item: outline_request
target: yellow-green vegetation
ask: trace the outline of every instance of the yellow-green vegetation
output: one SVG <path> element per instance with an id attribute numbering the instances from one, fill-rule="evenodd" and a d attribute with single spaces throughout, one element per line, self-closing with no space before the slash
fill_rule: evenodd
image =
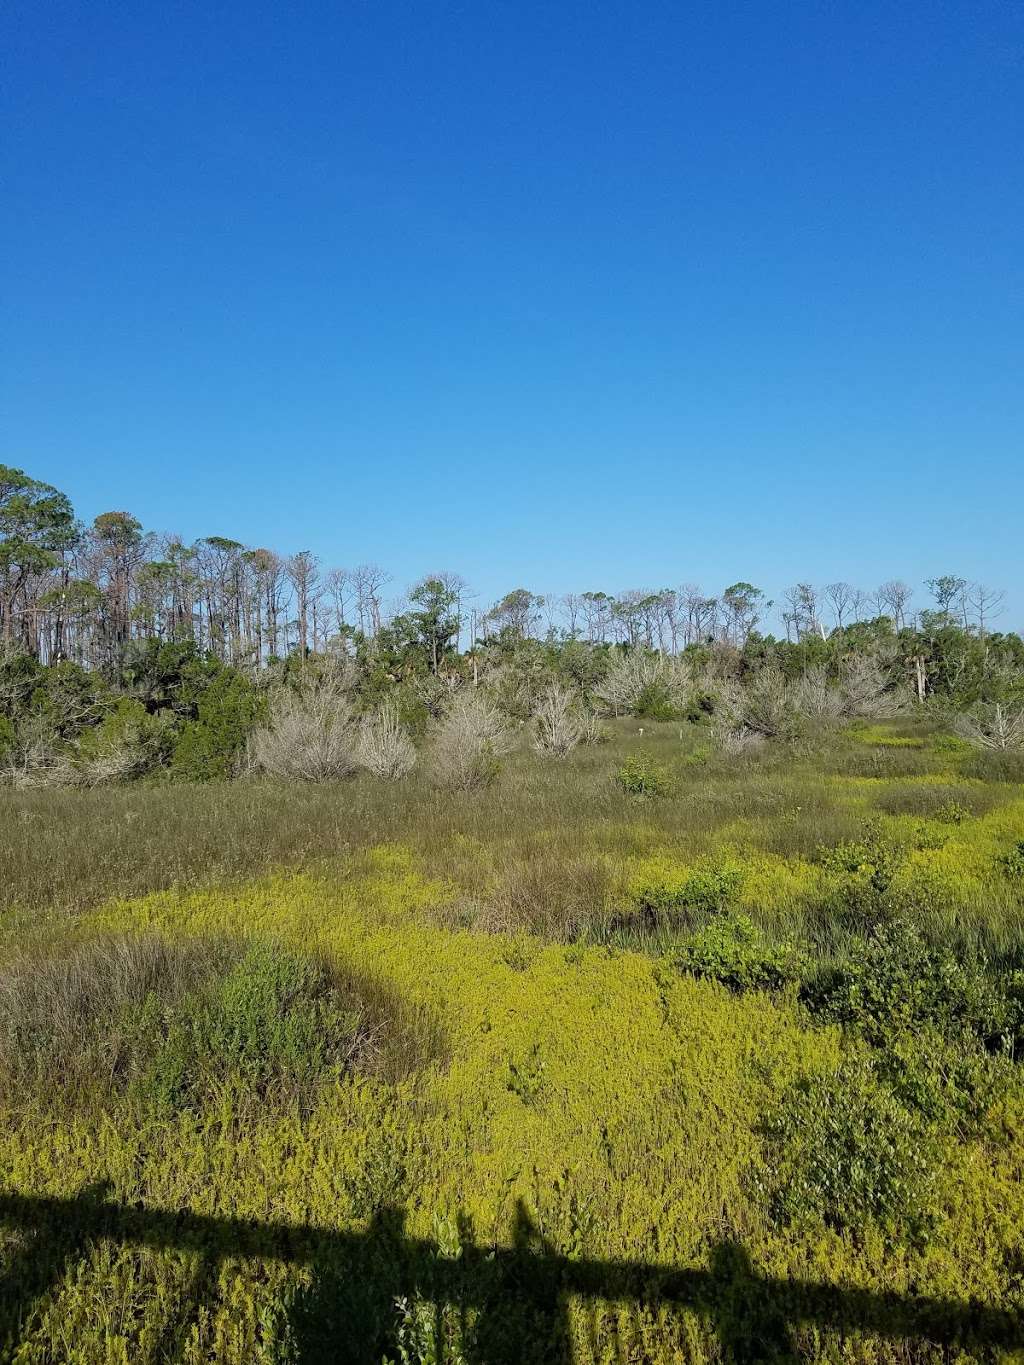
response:
<path id="1" fill-rule="evenodd" d="M 3 795 L 3 956 L 0 965 L 1 1354 L 17 1362 L 297 1361 L 992 1361 L 1024 1347 L 1024 1089 L 1021 1085 L 1024 801 L 1019 788 L 911 726 L 728 757 L 701 755 L 699 727 L 620 722 L 611 741 L 557 763 L 519 752 L 492 789 L 442 796 L 417 779 L 384 790 L 363 779 L 313 790 L 269 785 Z M 625 790 L 615 775 L 641 751 L 671 778 L 662 790 Z"/>

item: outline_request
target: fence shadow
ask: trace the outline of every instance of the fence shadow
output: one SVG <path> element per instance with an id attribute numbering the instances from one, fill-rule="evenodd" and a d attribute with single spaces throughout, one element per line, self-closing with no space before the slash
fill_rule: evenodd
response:
<path id="1" fill-rule="evenodd" d="M 121 1204 L 110 1200 L 105 1186 L 92 1186 L 67 1199 L 0 1193 L 0 1224 L 17 1234 L 0 1273 L 0 1338 L 15 1343 L 35 1304 L 57 1285 L 70 1265 L 98 1243 L 168 1250 L 180 1254 L 191 1267 L 150 1362 L 178 1360 L 198 1313 L 211 1300 L 221 1259 L 240 1257 L 311 1267 L 310 1282 L 292 1305 L 290 1325 L 294 1354 L 300 1362 L 380 1362 L 395 1322 L 396 1298 L 431 1305 L 440 1338 L 474 1321 L 462 1354 L 474 1365 L 535 1365 L 572 1361 L 566 1305 L 571 1300 L 591 1313 L 595 1339 L 608 1304 L 643 1317 L 665 1307 L 685 1307 L 704 1319 L 717 1337 L 723 1358 L 734 1363 L 798 1360 L 795 1332 L 809 1326 L 847 1338 L 869 1336 L 905 1343 L 909 1358 L 928 1349 L 973 1350 L 983 1357 L 1024 1344 L 1022 1312 L 938 1298 L 912 1297 L 760 1275 L 741 1245 L 718 1244 L 706 1270 L 678 1270 L 637 1261 L 603 1261 L 564 1257 L 545 1241 L 520 1205 L 513 1247 L 492 1249 L 476 1246 L 469 1226 L 461 1228 L 461 1249 L 449 1254 L 430 1241 L 407 1237 L 400 1210 L 381 1210 L 365 1233 L 330 1232 L 307 1225 L 234 1219 Z"/>

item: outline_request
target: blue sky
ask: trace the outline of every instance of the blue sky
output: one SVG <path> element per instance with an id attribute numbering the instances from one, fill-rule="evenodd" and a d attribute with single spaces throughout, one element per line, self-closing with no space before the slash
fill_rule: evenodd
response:
<path id="1" fill-rule="evenodd" d="M 331 564 L 379 561 L 403 584 L 432 568 L 461 570 L 488 602 L 518 583 L 540 591 L 754 581 L 775 593 L 795 581 L 921 579 L 950 570 L 1008 589 L 1005 625 L 1024 625 L 1021 525 L 1024 478 L 1024 8 L 1010 0 L 760 3 L 306 0 L 301 4 L 9 0 L 0 23 L 3 58 L 3 349 L 0 358 L 0 458 L 66 489 L 83 517 L 123 507 L 153 529 L 229 536 L 287 551 L 309 547 Z"/>

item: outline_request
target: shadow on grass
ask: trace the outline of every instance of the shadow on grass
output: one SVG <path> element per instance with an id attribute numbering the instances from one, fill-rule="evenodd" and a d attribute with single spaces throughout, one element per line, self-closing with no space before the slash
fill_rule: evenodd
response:
<path id="1" fill-rule="evenodd" d="M 846 1338 L 866 1336 L 904 1343 L 910 1359 L 930 1348 L 972 1350 L 986 1359 L 1001 1349 L 1024 1345 L 1022 1313 L 936 1298 L 917 1298 L 759 1275 L 741 1246 L 724 1242 L 715 1248 L 708 1270 L 679 1270 L 635 1261 L 602 1261 L 564 1257 L 543 1239 L 520 1204 L 513 1247 L 488 1249 L 474 1245 L 469 1227 L 461 1228 L 461 1247 L 448 1255 L 432 1242 L 406 1236 L 401 1212 L 383 1209 L 364 1233 L 337 1233 L 301 1224 L 235 1219 L 125 1205 L 110 1201 L 104 1186 L 91 1186 L 68 1200 L 0 1193 L 0 1222 L 15 1236 L 0 1275 L 0 1340 L 12 1356 L 35 1304 L 56 1286 L 70 1266 L 96 1244 L 162 1249 L 187 1256 L 195 1267 L 149 1361 L 179 1360 L 193 1323 L 214 1294 L 219 1260 L 240 1257 L 311 1267 L 312 1278 L 290 1307 L 288 1358 L 297 1362 L 378 1361 L 394 1342 L 397 1300 L 416 1304 L 416 1329 L 436 1342 L 460 1342 L 462 1358 L 472 1365 L 572 1361 L 566 1305 L 571 1299 L 589 1317 L 595 1342 L 608 1308 L 642 1318 L 673 1307 L 691 1309 L 716 1333 L 724 1360 L 734 1362 L 797 1360 L 794 1332 L 807 1327 Z M 434 1361 L 449 1359 L 443 1345 L 435 1346 Z"/>

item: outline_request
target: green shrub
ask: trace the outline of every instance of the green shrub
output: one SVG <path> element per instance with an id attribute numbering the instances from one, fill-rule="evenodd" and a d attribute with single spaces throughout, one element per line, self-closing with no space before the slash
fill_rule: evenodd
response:
<path id="1" fill-rule="evenodd" d="M 629 889 L 633 906 L 629 919 L 636 920 L 637 914 L 652 927 L 661 924 L 694 925 L 710 915 L 721 912 L 734 903 L 744 883 L 745 873 L 741 865 L 725 859 L 706 858 L 698 861 L 691 869 L 681 869 L 671 864 L 654 863 Z"/>
<path id="2" fill-rule="evenodd" d="M 616 782 L 627 794 L 643 798 L 668 796 L 674 787 L 668 770 L 657 763 L 647 750 L 639 750 L 628 758 L 615 775 Z"/>
<path id="3" fill-rule="evenodd" d="M 998 859 L 1000 866 L 1007 877 L 1016 882 L 1024 883 L 1024 840 L 1017 843 L 1012 850 Z"/>
<path id="4" fill-rule="evenodd" d="M 932 740 L 932 746 L 935 751 L 942 753 L 957 754 L 966 754 L 971 752 L 971 745 L 963 738 L 954 734 L 938 734 Z"/>
<path id="5" fill-rule="evenodd" d="M 673 702 L 665 685 L 653 680 L 643 687 L 633 708 L 634 715 L 638 718 L 665 721 L 673 721 L 681 718 L 682 712 Z"/>
<path id="6" fill-rule="evenodd" d="M 883 1045 L 902 1034 L 928 1026 L 949 1037 L 967 1030 L 991 1046 L 999 1045 L 1009 1024 L 1009 1007 L 978 964 L 962 961 L 948 948 L 931 946 L 913 923 L 901 918 L 880 926 L 865 940 L 859 940 L 845 962 L 821 973 L 804 987 L 801 997 L 816 1016 L 859 1030 L 872 1044 Z"/>
<path id="7" fill-rule="evenodd" d="M 879 822 L 869 820 L 860 839 L 841 842 L 831 847 L 819 847 L 814 859 L 832 879 L 833 891 L 824 909 L 833 911 L 842 919 L 857 927 L 870 928 L 892 915 L 896 907 L 893 891 L 893 880 L 905 861 L 905 849 L 885 835 Z"/>
<path id="8" fill-rule="evenodd" d="M 172 776 L 184 780 L 203 781 L 230 776 L 237 766 L 247 740 L 265 709 L 263 699 L 249 680 L 233 669 L 223 668 L 202 692 L 196 705 L 196 719 L 188 721 L 183 727 L 174 748 L 171 764 Z"/>
<path id="9" fill-rule="evenodd" d="M 148 1002 L 147 1034 L 155 1024 L 160 1043 L 134 1090 L 145 1103 L 161 1110 L 200 1106 L 224 1092 L 236 1092 L 264 1103 L 294 1102 L 307 1107 L 323 1080 L 337 1077 L 361 1058 L 370 1042 L 358 1003 L 341 998 L 327 964 L 321 959 L 286 952 L 265 944 L 250 948 L 212 990 L 189 998 L 178 1008 L 160 1010 Z"/>
<path id="10" fill-rule="evenodd" d="M 819 1219 L 834 1228 L 859 1230 L 870 1218 L 892 1233 L 925 1231 L 929 1220 L 930 1200 L 937 1153 L 923 1116 L 907 1108 L 880 1077 L 872 1061 L 858 1058 L 843 1062 L 834 1072 L 802 1079 L 792 1086 L 763 1126 L 767 1172 L 769 1211 L 782 1223 Z"/>
<path id="11" fill-rule="evenodd" d="M 960 803 L 954 800 L 949 800 L 938 807 L 934 813 L 935 819 L 947 824 L 960 825 L 973 818 L 972 812 Z"/>
<path id="12" fill-rule="evenodd" d="M 75 764 L 86 776 L 95 775 L 100 781 L 107 768 L 113 778 L 139 776 L 157 766 L 168 758 L 174 742 L 171 719 L 163 713 L 149 714 L 140 701 L 122 697 L 99 724 L 84 732 L 73 750 Z"/>
<path id="13" fill-rule="evenodd" d="M 0 973 L 0 1086 L 5 1102 L 30 1106 L 57 1098 L 74 1108 L 106 1107 L 122 1096 L 146 1110 L 166 1111 L 199 1107 L 229 1093 L 245 1102 L 308 1108 L 322 1084 L 356 1066 L 377 1066 L 391 1033 L 398 1033 L 398 1007 L 367 983 L 339 975 L 324 959 L 263 944 L 247 947 L 233 940 L 188 940 L 176 943 L 154 936 L 94 941 L 56 959 L 14 958 Z"/>
<path id="14" fill-rule="evenodd" d="M 920 1114 L 929 1123 L 963 1137 L 977 1134 L 993 1101 L 1004 1091 L 1013 1068 L 1007 1058 L 994 1056 L 985 1051 L 975 1036 L 966 1031 L 952 1038 L 944 1037 L 931 1028 L 925 1027 L 912 1034 L 906 1034 L 894 1040 L 877 1057 L 878 1072 L 904 1105 Z"/>
<path id="15" fill-rule="evenodd" d="M 727 912 L 713 919 L 677 950 L 674 960 L 679 969 L 696 976 L 715 980 L 735 991 L 758 989 L 777 990 L 799 978 L 802 964 L 800 956 L 792 946 L 770 944 L 748 916 Z"/>

